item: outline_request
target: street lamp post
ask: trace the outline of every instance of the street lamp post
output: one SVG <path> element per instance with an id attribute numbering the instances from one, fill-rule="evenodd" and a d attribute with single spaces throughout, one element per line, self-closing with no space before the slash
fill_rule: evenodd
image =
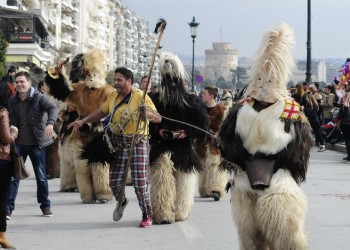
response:
<path id="1" fill-rule="evenodd" d="M 194 91 L 194 53 L 195 41 L 197 28 L 199 24 L 200 23 L 195 22 L 195 18 L 194 16 L 192 22 L 188 23 L 190 27 L 191 34 L 193 45 L 192 63 L 192 83 L 191 88 L 192 94 Z"/>
<path id="2" fill-rule="evenodd" d="M 307 24 L 307 53 L 306 72 L 306 82 L 311 83 L 311 74 L 312 76 L 311 69 L 311 0 L 308 0 L 308 5 Z"/>

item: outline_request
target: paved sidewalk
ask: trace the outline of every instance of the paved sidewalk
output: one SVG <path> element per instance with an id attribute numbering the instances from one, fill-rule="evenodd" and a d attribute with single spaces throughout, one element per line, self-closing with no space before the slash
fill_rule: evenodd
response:
<path id="1" fill-rule="evenodd" d="M 127 196 L 130 200 L 122 219 L 118 222 L 112 221 L 112 215 L 116 202 L 112 201 L 105 204 L 82 204 L 78 193 L 67 193 L 59 192 L 60 178 L 49 180 L 50 194 L 52 205 L 53 217 L 49 218 L 43 217 L 36 199 L 36 184 L 30 160 L 27 165 L 32 174 L 28 179 L 21 181 L 15 209 L 12 218 L 8 223 L 7 235 L 11 243 L 15 245 L 18 250 L 88 250 L 92 249 L 107 250 L 117 249 L 140 250 L 176 250 L 180 249 L 201 250 L 219 250 L 238 249 L 238 242 L 236 229 L 232 220 L 230 198 L 228 194 L 217 203 L 210 199 L 200 199 L 196 193 L 193 211 L 187 221 L 175 223 L 170 225 L 155 225 L 146 229 L 139 228 L 138 225 L 141 219 L 141 214 L 134 191 L 132 187 L 126 187 Z M 308 197 L 309 203 L 307 218 L 307 229 L 310 239 L 310 249 L 320 250 L 337 249 L 341 250 L 350 249 L 348 241 L 349 229 L 349 178 L 350 164 L 341 161 L 345 151 L 345 145 L 337 144 L 333 146 L 327 144 L 327 151 L 319 153 L 316 147 L 312 149 L 307 181 L 301 185 Z"/>
<path id="2" fill-rule="evenodd" d="M 346 149 L 344 141 L 343 143 L 337 143 L 333 145 L 329 144 L 326 145 L 326 149 L 335 151 L 340 152 L 346 153 Z"/>

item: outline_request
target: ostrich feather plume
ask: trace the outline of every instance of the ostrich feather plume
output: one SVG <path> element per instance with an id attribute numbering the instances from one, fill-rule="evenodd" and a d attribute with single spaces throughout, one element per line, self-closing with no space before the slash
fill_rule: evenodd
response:
<path id="1" fill-rule="evenodd" d="M 295 64 L 292 55 L 292 50 L 294 46 L 294 35 L 293 30 L 287 23 L 281 23 L 275 28 L 266 32 L 262 40 L 262 42 L 255 56 L 250 78 L 250 83 L 245 93 L 245 97 L 250 96 L 257 100 L 272 103 L 289 95 L 287 88 L 288 81 L 295 67 Z"/>

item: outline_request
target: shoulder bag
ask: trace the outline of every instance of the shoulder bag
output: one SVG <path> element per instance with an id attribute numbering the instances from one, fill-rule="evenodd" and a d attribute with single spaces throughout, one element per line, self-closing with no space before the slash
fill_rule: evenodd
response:
<path id="1" fill-rule="evenodd" d="M 21 180 L 29 177 L 30 175 L 30 174 L 26 168 L 25 165 L 25 163 L 22 156 L 18 154 L 14 141 L 11 145 L 10 156 L 13 168 L 13 175 L 17 180 Z"/>

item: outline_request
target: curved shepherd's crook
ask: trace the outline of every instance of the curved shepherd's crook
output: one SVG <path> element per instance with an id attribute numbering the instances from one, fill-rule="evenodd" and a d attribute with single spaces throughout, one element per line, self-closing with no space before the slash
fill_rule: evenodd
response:
<path id="1" fill-rule="evenodd" d="M 155 34 L 159 33 L 159 35 L 157 43 L 153 53 L 151 64 L 148 75 L 147 84 L 145 90 L 144 88 L 143 97 L 141 102 L 141 106 L 144 106 L 145 97 L 147 93 L 147 91 L 151 77 L 155 60 L 160 44 L 161 39 L 165 29 L 167 22 L 163 19 L 161 19 L 157 22 L 156 27 L 154 32 Z M 137 133 L 138 132 L 141 120 L 147 118 L 142 118 L 140 114 L 139 113 L 138 117 L 136 129 L 136 133 L 134 133 L 129 153 L 127 164 L 126 164 L 123 178 L 122 183 L 122 189 L 118 197 L 118 203 L 120 207 L 122 204 L 122 200 L 125 195 L 125 186 L 128 172 L 131 162 L 131 160 L 135 145 L 135 140 Z M 147 113 L 147 108 L 143 110 Z"/>

